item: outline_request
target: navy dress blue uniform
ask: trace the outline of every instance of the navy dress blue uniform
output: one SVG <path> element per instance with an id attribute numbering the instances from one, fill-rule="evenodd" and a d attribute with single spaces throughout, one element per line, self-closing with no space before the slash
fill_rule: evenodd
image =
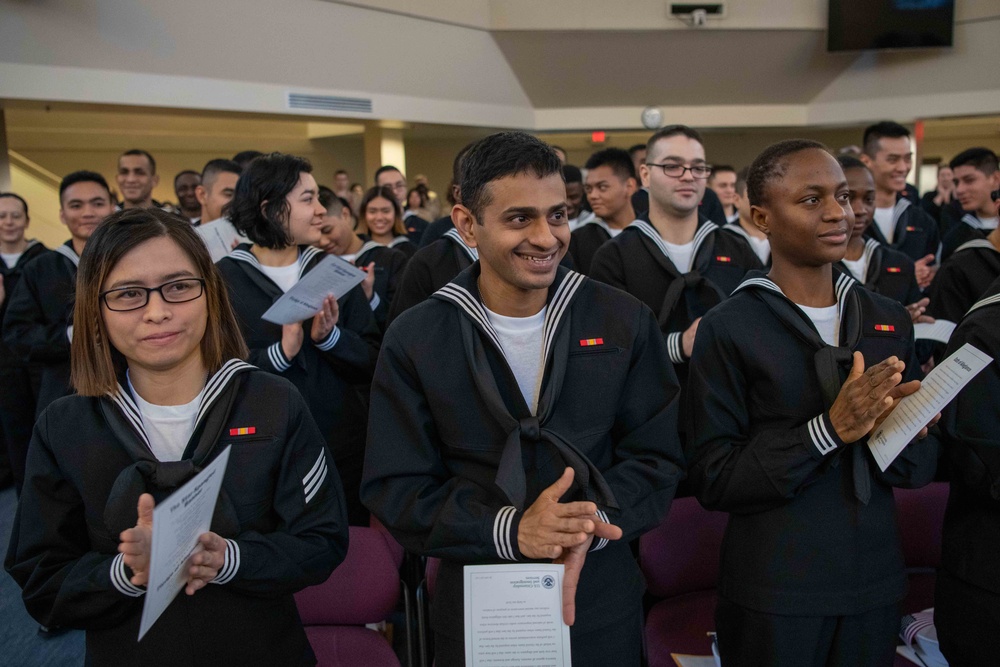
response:
<path id="1" fill-rule="evenodd" d="M 914 261 L 903 253 L 887 247 L 869 237 L 865 242 L 864 254 L 867 258 L 865 277 L 853 276 L 843 262 L 837 262 L 834 266 L 840 271 L 860 281 L 866 288 L 905 306 L 915 303 L 922 298 L 922 294 L 916 282 Z"/>
<path id="2" fill-rule="evenodd" d="M 893 241 L 889 243 L 876 224 L 871 224 L 864 234 L 893 249 L 902 252 L 915 261 L 919 260 L 928 255 L 938 255 L 941 237 L 937 222 L 918 206 L 913 204 L 909 198 L 899 195 L 893 209 Z"/>
<path id="3" fill-rule="evenodd" d="M 987 238 L 967 242 L 959 247 L 937 273 L 929 289 L 928 295 L 930 299 L 927 314 L 937 319 L 944 319 L 955 322 L 960 321 L 964 315 L 982 296 L 989 287 L 1000 275 L 1000 251 Z"/>

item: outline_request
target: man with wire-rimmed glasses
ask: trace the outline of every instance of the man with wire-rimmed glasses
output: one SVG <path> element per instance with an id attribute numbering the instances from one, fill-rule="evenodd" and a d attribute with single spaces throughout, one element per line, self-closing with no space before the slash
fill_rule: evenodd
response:
<path id="1" fill-rule="evenodd" d="M 661 128 L 649 138 L 645 163 L 639 167 L 643 185 L 649 189 L 649 210 L 595 253 L 590 276 L 628 292 L 648 305 L 656 315 L 682 388 L 681 414 L 685 414 L 683 389 L 699 320 L 709 309 L 723 300 L 736 288 L 748 270 L 762 268 L 759 260 L 744 238 L 720 232 L 720 227 L 699 213 L 698 207 L 703 197 L 712 167 L 706 160 L 702 138 L 696 130 L 680 124 Z"/>

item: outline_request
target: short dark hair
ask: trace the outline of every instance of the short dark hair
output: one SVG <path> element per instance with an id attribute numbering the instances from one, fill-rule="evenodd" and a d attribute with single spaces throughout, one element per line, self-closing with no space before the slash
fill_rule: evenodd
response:
<path id="1" fill-rule="evenodd" d="M 203 185 L 214 180 L 220 173 L 231 173 L 240 176 L 243 170 L 241 166 L 235 161 L 223 158 L 218 158 L 208 161 L 204 166 L 200 176 Z"/>
<path id="2" fill-rule="evenodd" d="M 10 198 L 15 199 L 20 202 L 24 210 L 25 217 L 28 218 L 28 205 L 25 199 L 19 195 L 15 193 L 11 192 L 0 192 L 0 198 Z"/>
<path id="3" fill-rule="evenodd" d="M 748 167 L 744 167 L 737 172 L 737 176 L 735 186 L 737 192 L 741 197 L 746 196 L 747 188 L 747 180 L 749 169 Z"/>
<path id="4" fill-rule="evenodd" d="M 346 177 L 349 173 L 344 169 L 339 169 L 334 172 L 335 177 L 341 174 L 345 175 Z"/>
<path id="5" fill-rule="evenodd" d="M 734 175 L 737 173 L 735 168 L 730 165 L 714 165 L 709 179 L 712 179 L 719 174 L 724 173 L 733 173 Z"/>
<path id="6" fill-rule="evenodd" d="M 973 147 L 965 150 L 958 154 L 950 161 L 948 166 L 953 170 L 957 167 L 968 165 L 973 167 L 988 176 L 998 171 L 998 155 L 989 149 L 984 147 Z"/>
<path id="7" fill-rule="evenodd" d="M 908 129 L 901 124 L 891 121 L 882 121 L 866 128 L 863 135 L 863 144 L 862 149 L 865 154 L 872 158 L 875 157 L 879 149 L 879 141 L 883 138 L 894 138 L 909 137 L 910 133 Z"/>
<path id="8" fill-rule="evenodd" d="M 700 133 L 695 129 L 685 125 L 679 124 L 672 124 L 664 127 L 656 131 L 648 140 L 646 144 L 647 154 L 652 153 L 654 145 L 661 140 L 680 135 L 685 136 L 696 141 L 704 147 L 704 142 Z"/>
<path id="9" fill-rule="evenodd" d="M 863 169 L 868 169 L 866 165 L 861 160 L 854 156 L 849 154 L 841 154 L 835 157 L 843 170 L 860 168 Z"/>
<path id="10" fill-rule="evenodd" d="M 190 169 L 186 169 L 179 172 L 175 175 L 174 181 L 175 187 L 177 182 L 177 181 L 181 176 L 186 175 L 194 175 L 199 177 L 199 180 L 201 180 L 201 174 L 195 171 Z"/>
<path id="11" fill-rule="evenodd" d="M 463 162 L 466 155 L 476 142 L 471 142 L 463 147 L 456 155 L 453 161 L 452 179 L 455 184 L 460 183 L 461 179 L 461 171 Z"/>
<path id="12" fill-rule="evenodd" d="M 570 164 L 565 164 L 562 169 L 564 181 L 568 184 L 573 183 L 583 183 L 583 176 L 580 168 Z"/>
<path id="13" fill-rule="evenodd" d="M 373 183 L 377 185 L 378 179 L 382 173 L 386 173 L 390 171 L 396 171 L 403 175 L 403 171 L 392 165 L 384 165 L 379 167 L 374 174 Z"/>
<path id="14" fill-rule="evenodd" d="M 248 164 L 238 180 L 229 210 L 229 218 L 236 229 L 254 243 L 266 248 L 281 249 L 291 245 L 293 241 L 289 236 L 287 222 L 290 208 L 286 197 L 296 186 L 302 173 L 312 173 L 312 166 L 306 158 L 276 152 L 254 159 Z"/>
<path id="15" fill-rule="evenodd" d="M 351 204 L 345 198 L 338 196 L 331 188 L 321 185 L 318 188 L 318 198 L 321 205 L 327 209 L 328 214 L 332 214 L 334 210 L 339 209 L 336 213 L 342 212 L 344 208 L 351 209 Z"/>
<path id="16" fill-rule="evenodd" d="M 628 152 L 629 155 L 632 159 L 638 151 L 642 150 L 646 150 L 647 147 L 646 144 L 641 143 L 639 144 L 635 144 L 628 148 Z"/>
<path id="17" fill-rule="evenodd" d="M 109 200 L 112 200 L 110 189 L 105 179 L 101 174 L 87 170 L 79 170 L 66 175 L 61 181 L 59 187 L 59 198 L 61 203 L 65 191 L 70 187 L 78 183 L 85 182 L 93 182 L 99 185 L 108 192 Z"/>
<path id="18" fill-rule="evenodd" d="M 607 148 L 596 152 L 590 156 L 585 164 L 585 168 L 589 170 L 598 168 L 604 166 L 610 167 L 613 172 L 620 180 L 624 181 L 629 178 L 636 179 L 634 164 L 627 151 L 619 148 Z"/>
<path id="19" fill-rule="evenodd" d="M 233 156 L 232 160 L 240 166 L 241 170 L 246 168 L 247 165 L 253 160 L 264 155 L 262 152 L 254 150 L 246 150 L 240 152 Z"/>
<path id="20" fill-rule="evenodd" d="M 767 188 L 770 183 L 783 177 L 787 170 L 787 157 L 805 150 L 817 149 L 827 151 L 827 147 L 817 141 L 802 139 L 791 139 L 772 144 L 763 150 L 754 160 L 749 168 L 747 178 L 747 191 L 750 204 L 758 206 L 764 204 L 767 200 Z"/>
<path id="21" fill-rule="evenodd" d="M 150 167 L 150 174 L 156 174 L 156 161 L 150 153 L 142 149 L 132 149 L 120 154 L 119 158 L 126 156 L 143 156 L 148 160 Z"/>
<path id="22" fill-rule="evenodd" d="M 562 164 L 552 147 L 534 136 L 518 131 L 508 131 L 494 134 L 478 141 L 468 152 L 463 160 L 461 186 L 462 202 L 473 214 L 479 223 L 483 223 L 481 217 L 483 209 L 491 203 L 492 196 L 487 186 L 493 181 L 508 176 L 530 173 L 541 179 L 556 173 L 562 179 Z"/>

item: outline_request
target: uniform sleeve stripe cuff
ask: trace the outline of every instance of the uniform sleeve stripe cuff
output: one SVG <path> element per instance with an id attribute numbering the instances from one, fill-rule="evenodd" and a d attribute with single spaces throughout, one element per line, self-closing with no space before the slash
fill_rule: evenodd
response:
<path id="1" fill-rule="evenodd" d="M 327 339 L 320 343 L 315 344 L 317 348 L 323 351 L 328 351 L 336 345 L 340 338 L 341 332 L 338 326 L 334 326 L 334 327 Z"/>
<path id="2" fill-rule="evenodd" d="M 370 303 L 370 307 L 373 312 L 377 309 L 381 302 L 379 295 L 376 293 L 374 293 L 372 298 L 369 303 Z"/>
<path id="3" fill-rule="evenodd" d="M 821 455 L 825 456 L 833 451 L 837 450 L 838 445 L 835 439 L 831 436 L 824 420 L 824 415 L 819 415 L 809 421 L 807 425 L 810 438 Z"/>
<path id="4" fill-rule="evenodd" d="M 677 332 L 675 333 L 668 334 L 667 339 L 668 355 L 673 363 L 680 364 L 685 362 L 685 358 L 683 354 L 682 341 L 682 333 Z"/>
<path id="5" fill-rule="evenodd" d="M 111 565 L 110 574 L 111 582 L 119 592 L 130 597 L 138 597 L 144 594 L 145 590 L 134 585 L 130 582 L 126 572 L 122 554 L 118 554 L 113 560 Z"/>
<path id="6" fill-rule="evenodd" d="M 269 347 L 267 352 L 268 354 L 269 360 L 276 370 L 283 372 L 291 367 L 291 363 L 285 356 L 281 349 L 281 344 L 278 342 Z"/>
<path id="7" fill-rule="evenodd" d="M 230 582 L 238 572 L 240 564 L 240 550 L 237 542 L 226 538 L 226 550 L 224 554 L 224 563 L 222 567 L 215 578 L 208 583 L 223 585 Z"/>
<path id="8" fill-rule="evenodd" d="M 602 549 L 608 545 L 609 540 L 605 538 L 597 538 L 592 544 L 590 551 L 593 552 Z M 608 518 L 607 514 L 601 510 L 597 510 L 596 513 L 601 520 L 606 523 L 611 523 Z"/>
<path id="9" fill-rule="evenodd" d="M 506 560 L 517 560 L 511 545 L 510 534 L 513 519 L 516 513 L 516 508 L 512 506 L 504 506 L 498 513 L 494 522 L 494 529 L 493 533 L 496 551 L 499 557 Z"/>

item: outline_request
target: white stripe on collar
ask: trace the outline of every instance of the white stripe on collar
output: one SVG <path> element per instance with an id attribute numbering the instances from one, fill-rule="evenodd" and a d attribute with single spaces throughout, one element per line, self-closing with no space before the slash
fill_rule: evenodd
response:
<path id="1" fill-rule="evenodd" d="M 638 219 L 630 223 L 629 227 L 634 227 L 651 239 L 652 239 L 665 258 L 672 262 L 665 242 L 653 226 L 648 222 Z M 705 239 L 713 232 L 719 229 L 717 225 L 710 221 L 704 221 L 697 230 L 693 240 L 694 245 L 692 252 L 692 268 L 694 265 L 700 248 Z M 683 270 L 679 267 L 675 267 L 681 275 L 690 272 Z"/>
<path id="2" fill-rule="evenodd" d="M 298 273 L 298 279 L 302 278 L 309 263 L 317 254 L 321 254 L 323 251 L 312 246 L 309 246 L 300 252 L 296 260 L 299 266 Z M 254 266 L 259 270 L 262 270 L 262 266 L 257 257 L 251 251 L 240 249 L 236 249 L 227 256 L 233 259 L 246 262 Z"/>
<path id="3" fill-rule="evenodd" d="M 239 359 L 230 359 L 206 382 L 195 423 L 195 431 L 205 415 L 235 375 L 244 370 L 257 368 Z M 124 388 L 118 383 L 116 392 L 109 394 L 109 398 L 116 404 L 149 448 L 150 444 L 143 425 L 140 412 L 130 392 Z"/>
<path id="4" fill-rule="evenodd" d="M 875 238 L 867 238 L 863 251 L 866 267 L 870 267 L 872 257 L 881 244 Z"/>
<path id="5" fill-rule="evenodd" d="M 843 314 L 847 296 L 852 287 L 858 282 L 844 273 L 839 273 L 835 285 L 835 293 L 837 298 L 839 311 Z M 763 287 L 779 294 L 794 305 L 798 306 L 795 302 L 788 298 L 777 284 L 765 277 L 760 278 L 753 278 L 743 281 L 733 292 L 733 294 L 749 287 Z"/>
<path id="6" fill-rule="evenodd" d="M 970 213 L 965 213 L 961 219 L 964 223 L 975 229 L 980 230 L 984 230 L 985 228 L 980 219 L 976 216 Z"/>
<path id="7" fill-rule="evenodd" d="M 80 258 L 71 247 L 63 244 L 53 249 L 53 251 L 62 255 L 71 261 L 78 269 Z"/>
<path id="8" fill-rule="evenodd" d="M 388 245 L 387 247 L 393 248 L 401 244 L 410 242 L 409 238 L 405 236 L 396 236 Z"/>
<path id="9" fill-rule="evenodd" d="M 987 249 L 992 250 L 995 252 L 1000 252 L 988 239 L 977 239 L 967 242 L 958 247 L 953 253 L 954 254 L 967 249 Z"/>
<path id="10" fill-rule="evenodd" d="M 974 304 L 966 313 L 965 316 L 967 316 L 977 309 L 988 306 L 994 304 L 1000 303 L 1000 294 L 997 294 L 983 299 Z"/>
<path id="11" fill-rule="evenodd" d="M 600 218 L 593 214 L 592 217 L 588 219 L 579 225 L 576 229 L 579 229 L 587 225 L 596 225 L 604 229 L 608 234 L 610 236 L 612 232 L 610 227 L 604 220 Z"/>
<path id="12" fill-rule="evenodd" d="M 739 223 L 729 223 L 722 227 L 722 229 L 735 233 L 740 235 L 748 241 L 750 241 L 752 237 Z"/>
<path id="13" fill-rule="evenodd" d="M 375 249 L 384 247 L 386 247 L 373 241 L 369 240 L 363 244 L 355 254 L 356 259 L 360 257 L 365 253 Z"/>
<path id="14" fill-rule="evenodd" d="M 457 243 L 459 247 L 463 249 L 473 262 L 478 261 L 479 257 L 477 249 L 467 245 L 458 230 L 453 227 L 442 235 L 451 239 Z"/>
<path id="15" fill-rule="evenodd" d="M 902 215 L 911 205 L 911 203 L 907 197 L 901 197 L 894 206 L 892 220 L 893 229 Z"/>

